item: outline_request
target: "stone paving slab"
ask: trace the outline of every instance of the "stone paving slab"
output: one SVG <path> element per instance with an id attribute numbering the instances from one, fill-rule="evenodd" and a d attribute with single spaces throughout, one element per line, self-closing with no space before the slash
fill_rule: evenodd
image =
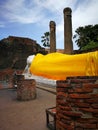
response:
<path id="1" fill-rule="evenodd" d="M 17 98 L 17 94 L 15 89 L 6 89 L 0 90 L 0 130 L 49 130 L 46 125 L 46 115 L 45 111 L 47 108 L 54 107 L 56 104 L 56 95 L 53 94 L 48 92 L 49 91 L 44 91 L 40 89 L 37 88 L 37 98 L 35 100 L 25 101 L 18 101 Z"/>

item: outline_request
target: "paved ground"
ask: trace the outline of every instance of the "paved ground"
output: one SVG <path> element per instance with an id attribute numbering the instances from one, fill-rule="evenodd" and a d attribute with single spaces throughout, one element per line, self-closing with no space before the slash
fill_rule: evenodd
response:
<path id="1" fill-rule="evenodd" d="M 37 88 L 47 91 L 56 95 L 56 86 L 49 84 L 41 83 L 37 82 L 37 86 L 36 84 Z"/>
<path id="2" fill-rule="evenodd" d="M 56 104 L 56 95 L 47 91 L 42 90 L 37 88 L 37 98 L 35 100 L 27 101 L 17 101 L 17 95 L 16 90 L 10 89 L 6 89 L 0 90 L 0 130 L 49 130 L 46 126 L 46 120 L 45 109 L 51 107 L 55 106 Z"/>

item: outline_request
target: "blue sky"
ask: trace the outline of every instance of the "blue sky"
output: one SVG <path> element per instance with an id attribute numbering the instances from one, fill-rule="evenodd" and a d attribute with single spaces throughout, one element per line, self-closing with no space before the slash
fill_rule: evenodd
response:
<path id="1" fill-rule="evenodd" d="M 9 36 L 9 35 L 23 37 L 27 37 L 35 40 L 42 46 L 41 40 L 41 36 L 46 32 L 49 31 L 49 23 L 51 20 L 56 22 L 56 36 L 57 48 L 59 48 L 63 49 L 64 47 L 64 27 L 63 10 L 64 8 L 69 7 L 72 9 L 72 24 L 73 36 L 75 32 L 75 31 L 79 26 L 92 25 L 98 24 L 98 0 L 15 0 L 0 0 L 0 40 Z M 74 45 L 74 49 L 77 49 L 77 46 L 73 40 Z"/>

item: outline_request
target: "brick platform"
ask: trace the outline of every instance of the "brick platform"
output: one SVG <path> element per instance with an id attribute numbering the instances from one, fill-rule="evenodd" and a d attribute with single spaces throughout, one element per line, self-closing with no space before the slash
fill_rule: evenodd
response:
<path id="1" fill-rule="evenodd" d="M 86 77 L 74 77 L 68 78 L 64 81 L 57 81 L 57 89 L 56 106 L 57 111 L 56 116 L 56 130 L 98 130 L 98 76 L 96 77 L 90 77 L 84 76 Z"/>

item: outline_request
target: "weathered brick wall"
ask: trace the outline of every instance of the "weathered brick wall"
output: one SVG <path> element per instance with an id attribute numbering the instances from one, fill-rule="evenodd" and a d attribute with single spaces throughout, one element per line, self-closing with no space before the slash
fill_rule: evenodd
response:
<path id="1" fill-rule="evenodd" d="M 57 117 L 56 124 L 56 129 L 59 130 L 98 130 L 98 76 L 96 77 L 92 77 L 92 76 L 90 77 L 76 77 L 68 78 L 64 81 L 57 81 L 57 95 L 56 102 L 57 110 L 56 119 Z"/>
<path id="2" fill-rule="evenodd" d="M 22 75 L 18 75 L 17 80 L 17 99 L 20 100 L 25 100 L 23 101 L 27 100 L 31 100 L 36 98 L 36 81 L 33 79 L 24 79 L 24 76 Z"/>
<path id="3" fill-rule="evenodd" d="M 14 77 L 14 73 L 17 72 L 18 75 L 23 73 L 23 70 L 17 70 L 17 71 L 10 68 L 6 68 L 8 69 L 0 70 L 0 88 L 3 89 L 1 88 L 13 88 L 15 79 Z M 6 83 L 6 87 L 5 87 L 5 83 Z"/>

